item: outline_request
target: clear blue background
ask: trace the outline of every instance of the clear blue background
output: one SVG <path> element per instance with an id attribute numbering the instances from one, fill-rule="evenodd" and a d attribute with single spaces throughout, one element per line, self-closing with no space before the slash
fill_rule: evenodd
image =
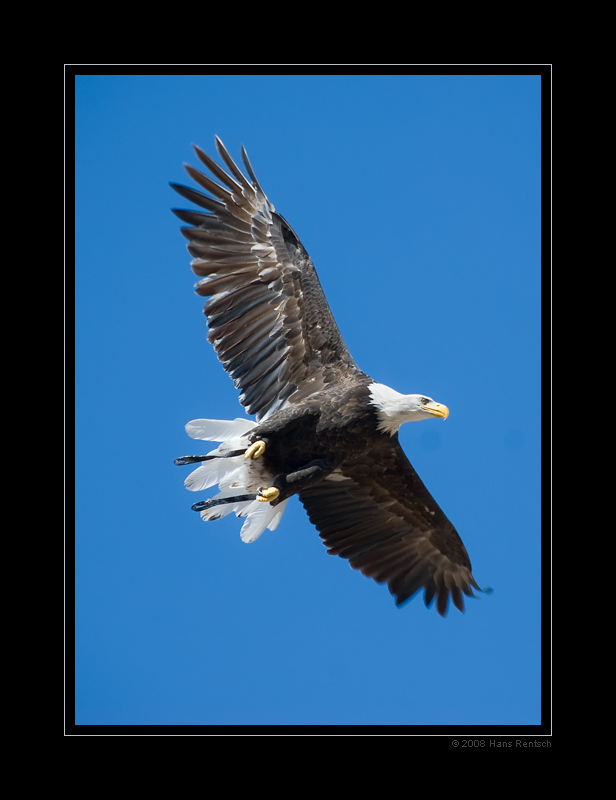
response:
<path id="1" fill-rule="evenodd" d="M 76 82 L 76 494 L 76 723 L 85 724 L 370 724 L 522 726 L 540 724 L 540 78 L 531 76 L 79 76 Z M 214 154 L 215 132 L 237 159 L 244 143 L 266 194 L 295 229 L 312 257 L 346 343 L 363 371 L 400 391 L 425 393 L 450 406 L 450 418 L 403 426 L 400 441 L 418 472 L 466 543 L 478 584 L 494 590 L 442 619 L 418 597 L 399 610 L 386 590 L 327 553 L 297 499 L 291 501 L 279 527 L 248 546 L 240 541 L 236 517 L 205 524 L 189 505 L 209 495 L 187 493 L 182 483 L 190 468 L 174 467 L 173 458 L 201 450 L 184 432 L 184 423 L 198 417 L 229 419 L 243 415 L 235 390 L 206 341 L 206 326 L 178 221 L 168 209 L 191 206 L 168 187 L 168 180 L 191 184 L 181 162 L 198 165 L 191 142 Z"/>

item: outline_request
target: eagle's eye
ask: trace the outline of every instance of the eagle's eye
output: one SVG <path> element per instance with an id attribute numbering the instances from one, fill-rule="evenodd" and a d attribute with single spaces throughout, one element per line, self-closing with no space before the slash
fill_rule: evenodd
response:
<path id="1" fill-rule="evenodd" d="M 428 398 L 423 397 L 421 398 L 420 399 L 420 403 L 425 405 L 426 404 L 430 402 Z"/>

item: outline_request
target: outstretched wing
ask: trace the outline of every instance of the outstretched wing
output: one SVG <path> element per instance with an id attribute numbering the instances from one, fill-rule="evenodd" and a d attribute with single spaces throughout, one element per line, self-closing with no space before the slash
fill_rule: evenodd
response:
<path id="1" fill-rule="evenodd" d="M 450 594 L 457 609 L 464 610 L 463 595 L 473 596 L 472 587 L 479 589 L 472 575 L 470 559 L 457 532 L 423 484 L 395 438 L 368 453 L 347 461 L 329 476 L 301 492 L 300 499 L 330 553 L 349 559 L 351 566 L 380 583 L 386 582 L 398 605 L 402 604 L 423 587 L 426 606 L 436 597 L 436 606 L 439 614 L 446 614 Z"/>
<path id="2" fill-rule="evenodd" d="M 216 138 L 217 148 L 231 175 L 196 146 L 195 153 L 220 183 L 186 164 L 187 173 L 214 197 L 178 184 L 170 184 L 179 193 L 208 212 L 172 209 L 180 219 L 192 226 L 180 229 L 188 241 L 192 269 L 201 279 L 196 286 L 197 294 L 209 297 L 204 309 L 209 325 L 208 339 L 241 394 L 239 399 L 249 414 L 255 414 L 260 421 L 288 402 L 293 403 L 339 380 L 341 371 L 357 368 L 344 343 L 326 300 L 312 262 L 293 230 L 275 210 L 259 185 L 243 148 L 242 156 L 250 182 L 236 165 L 220 140 Z"/>

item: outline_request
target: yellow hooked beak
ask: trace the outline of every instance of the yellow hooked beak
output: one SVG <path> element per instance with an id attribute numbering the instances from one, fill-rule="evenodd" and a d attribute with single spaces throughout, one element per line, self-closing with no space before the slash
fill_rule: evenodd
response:
<path id="1" fill-rule="evenodd" d="M 443 404 L 435 402 L 431 402 L 421 407 L 423 410 L 439 418 L 446 419 L 449 415 L 449 409 Z"/>

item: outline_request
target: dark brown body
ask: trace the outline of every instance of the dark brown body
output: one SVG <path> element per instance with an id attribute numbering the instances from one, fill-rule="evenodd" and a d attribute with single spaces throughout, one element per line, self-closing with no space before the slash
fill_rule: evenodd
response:
<path id="1" fill-rule="evenodd" d="M 307 486 L 341 466 L 346 460 L 359 456 L 369 448 L 371 440 L 380 440 L 383 435 L 376 430 L 378 422 L 374 408 L 370 403 L 369 386 L 371 379 L 359 373 L 352 381 L 320 393 L 298 405 L 289 405 L 258 426 L 251 435 L 251 440 L 264 439 L 267 445 L 263 458 L 268 468 L 279 479 L 272 484 L 281 490 L 281 495 L 276 502 L 280 502 L 291 494 L 298 493 Z"/>

